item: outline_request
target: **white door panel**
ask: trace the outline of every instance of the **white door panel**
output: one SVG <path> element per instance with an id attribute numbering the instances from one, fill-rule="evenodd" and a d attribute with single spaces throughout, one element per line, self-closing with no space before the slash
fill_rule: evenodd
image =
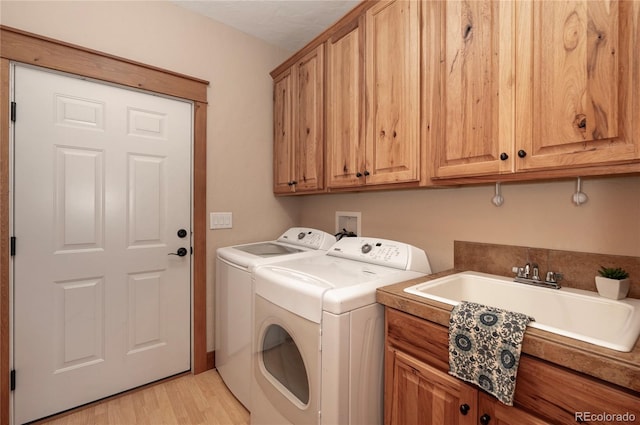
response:
<path id="1" fill-rule="evenodd" d="M 192 105 L 188 103 L 17 65 L 14 74 L 14 93 L 18 114 L 14 129 L 14 234 L 17 238 L 17 252 L 14 258 L 14 364 L 16 371 L 14 415 L 17 424 L 29 421 L 190 369 L 190 256 L 173 256 L 179 247 L 191 248 L 190 178 Z M 187 229 L 187 238 L 178 238 L 177 229 Z"/>

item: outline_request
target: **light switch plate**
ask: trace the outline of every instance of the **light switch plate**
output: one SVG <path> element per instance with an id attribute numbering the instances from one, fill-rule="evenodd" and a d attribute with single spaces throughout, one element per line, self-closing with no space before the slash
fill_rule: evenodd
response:
<path id="1" fill-rule="evenodd" d="M 225 229 L 232 228 L 233 221 L 231 212 L 210 212 L 210 229 Z"/>

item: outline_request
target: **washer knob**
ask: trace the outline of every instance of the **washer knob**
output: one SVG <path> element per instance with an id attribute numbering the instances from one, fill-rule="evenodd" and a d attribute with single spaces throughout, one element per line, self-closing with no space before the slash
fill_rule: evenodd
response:
<path id="1" fill-rule="evenodd" d="M 299 240 L 303 239 L 306 235 L 304 232 L 300 232 L 297 237 L 298 237 Z"/>
<path id="2" fill-rule="evenodd" d="M 370 252 L 372 250 L 372 246 L 371 245 L 367 243 L 368 244 L 363 245 L 361 249 L 362 253 L 366 254 Z"/>

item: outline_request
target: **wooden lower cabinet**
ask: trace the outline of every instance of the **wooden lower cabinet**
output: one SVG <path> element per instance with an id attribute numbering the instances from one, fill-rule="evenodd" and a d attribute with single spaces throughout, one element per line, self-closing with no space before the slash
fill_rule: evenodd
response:
<path id="1" fill-rule="evenodd" d="M 478 420 L 480 424 L 497 425 L 546 425 L 552 423 L 535 416 L 519 408 L 507 406 L 497 400 L 491 396 L 478 390 L 478 409 L 480 413 Z"/>
<path id="2" fill-rule="evenodd" d="M 640 397 L 636 394 L 585 375 L 524 354 L 520 361 L 514 407 L 507 406 L 478 388 L 448 374 L 448 331 L 445 327 L 391 308 L 385 307 L 385 368 L 384 413 L 385 425 L 405 425 L 409 424 L 436 425 L 476 424 L 487 425 L 529 425 L 558 424 L 566 425 L 578 423 L 601 424 L 612 423 L 609 415 L 625 415 L 634 423 L 640 419 Z"/>
<path id="3" fill-rule="evenodd" d="M 477 391 L 459 380 L 428 365 L 400 351 L 388 349 L 386 353 L 388 361 L 393 362 L 389 395 L 385 402 L 385 424 L 417 425 L 436 424 L 456 425 L 475 424 L 477 415 Z"/>
<path id="4" fill-rule="evenodd" d="M 506 406 L 494 398 L 480 391 L 458 379 L 402 352 L 389 348 L 386 353 L 388 361 L 392 362 L 392 372 L 388 382 L 389 388 L 387 392 L 389 398 L 385 400 L 385 425 L 470 425 L 479 423 L 483 425 L 545 425 L 550 423 L 518 408 Z"/>

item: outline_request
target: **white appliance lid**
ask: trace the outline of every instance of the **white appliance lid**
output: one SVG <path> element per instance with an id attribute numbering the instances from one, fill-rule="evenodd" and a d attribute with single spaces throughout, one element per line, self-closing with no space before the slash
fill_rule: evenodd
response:
<path id="1" fill-rule="evenodd" d="M 241 251 L 264 258 L 302 252 L 303 250 L 301 249 L 274 242 L 261 242 L 263 243 L 258 243 L 236 246 L 232 247 Z"/>
<path id="2" fill-rule="evenodd" d="M 265 241 L 233 246 L 223 247 L 217 249 L 217 257 L 236 266 L 248 269 L 257 265 L 277 261 L 289 255 L 293 257 L 318 254 L 323 253 L 335 243 L 335 236 L 320 230 L 301 227 L 295 227 L 289 229 L 285 232 L 275 241 Z"/>
<path id="3" fill-rule="evenodd" d="M 421 277 L 426 274 L 413 271 L 408 271 L 324 255 L 281 262 L 257 267 L 254 271 L 254 285 L 255 293 L 275 304 L 316 323 L 320 323 L 322 311 L 340 314 L 375 303 L 375 292 L 378 287 Z"/>
<path id="4" fill-rule="evenodd" d="M 319 323 L 323 311 L 335 314 L 341 314 L 375 302 L 375 292 L 378 287 L 420 277 L 431 272 L 428 260 L 424 251 L 404 243 L 372 238 L 344 238 L 339 241 L 324 255 L 286 260 L 273 264 L 258 266 L 254 271 L 254 288 L 256 294 L 309 320 Z"/>

